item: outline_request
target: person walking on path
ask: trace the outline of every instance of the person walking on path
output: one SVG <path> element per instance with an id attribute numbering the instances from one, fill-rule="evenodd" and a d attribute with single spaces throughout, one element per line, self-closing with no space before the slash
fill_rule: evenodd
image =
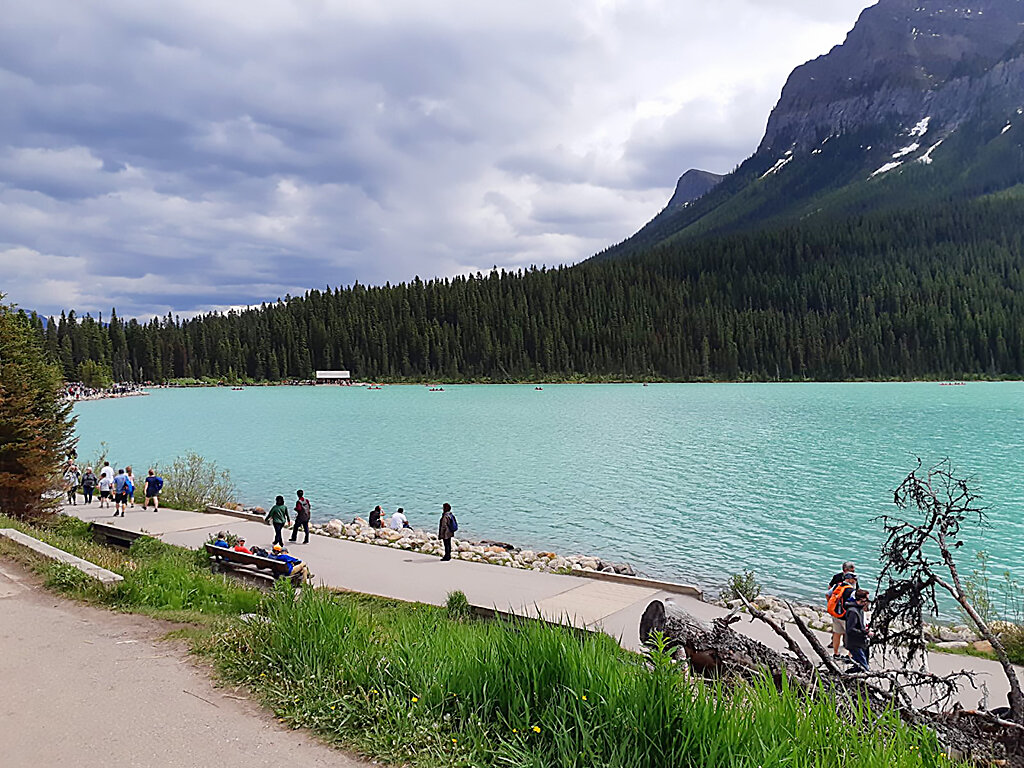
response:
<path id="1" fill-rule="evenodd" d="M 91 504 L 94 491 L 99 481 L 93 471 L 93 467 L 87 467 L 85 473 L 82 478 L 82 486 L 85 504 Z"/>
<path id="2" fill-rule="evenodd" d="M 68 504 L 77 505 L 77 489 L 81 481 L 79 470 L 75 463 L 72 460 L 67 467 L 64 474 L 64 489 L 67 496 L 67 500 Z"/>
<path id="3" fill-rule="evenodd" d="M 858 586 L 855 573 L 855 564 L 852 562 L 844 562 L 842 566 L 842 571 L 834 575 L 830 581 L 828 590 L 826 593 L 826 598 L 831 598 L 835 589 L 846 582 L 847 574 L 851 574 L 853 578 L 853 590 Z M 833 630 L 832 645 L 834 658 L 840 658 L 840 645 L 846 630 L 844 619 L 832 615 Z M 843 601 L 839 602 L 840 607 L 846 596 L 843 596 Z"/>
<path id="4" fill-rule="evenodd" d="M 295 544 L 300 526 L 304 531 L 304 543 L 309 544 L 309 523 L 311 516 L 311 509 L 310 502 L 304 496 L 303 490 L 297 490 L 296 493 L 297 498 L 294 509 L 296 517 L 295 522 L 289 541 Z"/>
<path id="5" fill-rule="evenodd" d="M 144 489 L 145 497 L 144 510 L 148 508 L 151 501 L 155 511 L 159 511 L 159 494 L 162 489 L 164 481 L 162 477 L 156 475 L 154 468 L 149 468 L 147 478 L 146 476 Z"/>
<path id="6" fill-rule="evenodd" d="M 438 538 L 443 542 L 444 548 L 444 556 L 440 559 L 443 561 L 450 561 L 452 550 L 452 539 L 458 527 L 455 517 L 451 510 L 451 505 L 448 503 L 443 503 L 442 512 L 439 522 Z"/>
<path id="7" fill-rule="evenodd" d="M 272 523 L 275 530 L 274 544 L 283 546 L 282 531 L 290 522 L 289 512 L 285 505 L 283 496 L 279 495 L 276 498 L 276 503 L 269 511 L 265 519 L 266 523 Z"/>
<path id="8" fill-rule="evenodd" d="M 129 503 L 132 508 L 134 508 L 134 491 L 136 487 L 136 484 L 132 468 L 129 464 L 125 469 L 125 474 L 127 475 L 131 488 L 129 492 Z"/>
<path id="9" fill-rule="evenodd" d="M 98 484 L 100 495 L 99 508 L 109 508 L 113 487 L 113 481 L 112 476 L 105 474 L 101 471 Z"/>
<path id="10" fill-rule="evenodd" d="M 862 589 L 857 589 L 853 599 L 847 601 L 845 619 L 846 625 L 845 642 L 854 663 L 866 673 L 869 669 L 869 643 L 872 634 L 865 622 L 864 613 L 869 603 L 869 593 Z"/>
<path id="11" fill-rule="evenodd" d="M 129 481 L 122 468 L 118 470 L 113 482 L 114 488 L 115 508 L 115 512 L 113 516 L 120 516 L 124 517 L 127 505 Z"/>

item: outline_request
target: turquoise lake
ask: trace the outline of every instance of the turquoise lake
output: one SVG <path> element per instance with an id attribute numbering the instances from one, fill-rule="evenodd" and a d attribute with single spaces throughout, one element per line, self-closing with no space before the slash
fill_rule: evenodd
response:
<path id="1" fill-rule="evenodd" d="M 994 570 L 1024 574 L 1024 490 L 1020 471 L 1024 450 L 1024 383 L 834 384 L 582 385 L 448 386 L 440 393 L 421 386 L 391 386 L 377 392 L 357 387 L 287 387 L 153 390 L 149 396 L 77 404 L 79 455 L 86 460 L 106 441 L 112 465 L 132 464 L 140 477 L 148 466 L 194 450 L 229 470 L 244 503 L 269 507 L 278 493 L 293 501 L 295 488 L 303 488 L 313 504 L 314 520 L 366 516 L 376 503 L 390 512 L 402 505 L 414 527 L 433 528 L 444 500 L 453 504 L 463 536 L 509 541 L 528 549 L 590 554 L 633 564 L 641 573 L 713 587 L 747 567 L 771 593 L 816 600 L 843 559 L 856 560 L 860 572 L 873 578 L 882 535 L 874 516 L 894 510 L 891 491 L 914 466 L 916 455 L 928 462 L 950 457 L 961 474 L 972 477 L 990 511 L 991 527 L 967 531 L 971 550 L 988 550 Z"/>

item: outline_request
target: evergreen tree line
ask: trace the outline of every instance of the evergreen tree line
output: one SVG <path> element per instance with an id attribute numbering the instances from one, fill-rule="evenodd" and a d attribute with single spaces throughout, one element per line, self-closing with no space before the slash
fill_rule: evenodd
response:
<path id="1" fill-rule="evenodd" d="M 47 354 L 74 380 L 87 362 L 104 366 L 116 380 L 159 382 L 177 378 L 276 380 L 310 378 L 314 369 L 349 369 L 362 380 L 510 381 L 547 379 L 796 380 L 1022 377 L 1024 366 L 1024 209 L 1012 200 L 989 200 L 798 225 L 767 231 L 664 244 L 632 259 L 591 261 L 569 268 L 525 270 L 373 287 L 361 286 L 320 290 L 242 311 L 180 320 L 170 316 L 142 323 L 112 314 L 105 320 L 68 313 L 56 319 L 30 318 Z"/>

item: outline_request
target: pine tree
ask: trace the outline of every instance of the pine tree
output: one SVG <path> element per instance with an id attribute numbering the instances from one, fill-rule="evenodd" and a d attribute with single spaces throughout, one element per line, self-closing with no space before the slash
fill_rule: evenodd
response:
<path id="1" fill-rule="evenodd" d="M 56 364 L 46 362 L 31 323 L 23 312 L 16 312 L 9 306 L 0 304 L 0 511 L 20 518 L 34 518 L 50 514 L 56 503 L 44 495 L 56 486 L 62 461 L 72 446 L 74 420 L 71 416 L 71 404 L 63 398 L 61 370 Z"/>

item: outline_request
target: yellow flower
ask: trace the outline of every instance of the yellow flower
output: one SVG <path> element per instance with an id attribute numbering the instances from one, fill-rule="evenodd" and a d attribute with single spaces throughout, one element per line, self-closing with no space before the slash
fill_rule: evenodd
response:
<path id="1" fill-rule="evenodd" d="M 333 705 L 332 704 L 331 709 L 332 711 L 336 709 L 337 708 Z"/>
<path id="2" fill-rule="evenodd" d="M 413 703 L 417 703 L 419 701 L 418 697 L 414 696 L 411 699 Z"/>
<path id="3" fill-rule="evenodd" d="M 587 701 L 587 696 L 585 695 L 583 695 L 582 698 L 583 701 Z"/>
<path id="4" fill-rule="evenodd" d="M 532 727 L 532 730 L 536 733 L 540 733 L 541 731 L 540 727 L 535 725 L 535 726 Z"/>
<path id="5" fill-rule="evenodd" d="M 456 738 L 452 738 L 452 742 L 453 744 L 457 744 L 457 740 Z"/>
<path id="6" fill-rule="evenodd" d="M 518 733 L 518 729 L 514 728 L 513 729 L 512 728 L 513 732 L 514 733 Z"/>

